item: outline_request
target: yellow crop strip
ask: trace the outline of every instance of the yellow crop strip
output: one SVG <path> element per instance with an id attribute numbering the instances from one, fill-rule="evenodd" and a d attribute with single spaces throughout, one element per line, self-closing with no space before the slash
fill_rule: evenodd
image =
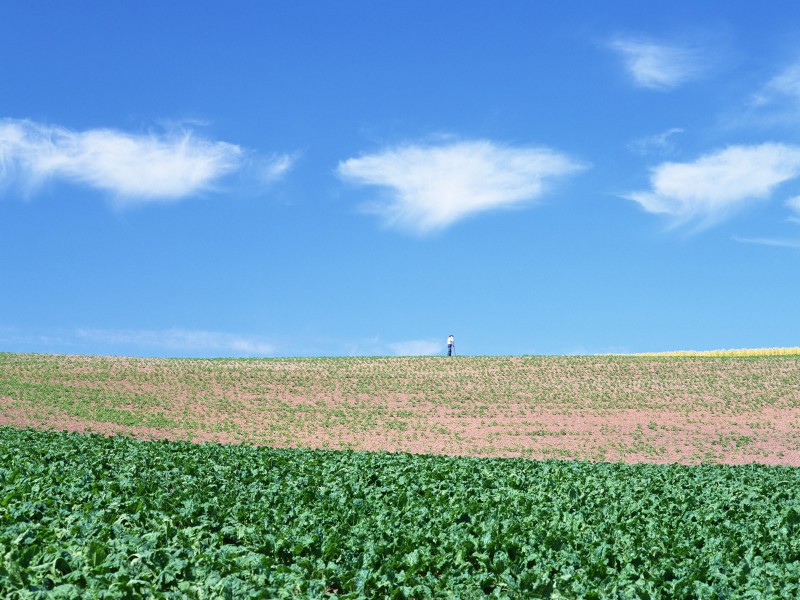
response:
<path id="1" fill-rule="evenodd" d="M 692 351 L 694 350 L 648 353 L 635 354 L 638 356 L 684 356 L 688 357 L 697 356 L 720 357 L 746 357 L 769 356 L 785 356 L 800 355 L 800 347 L 795 347 L 791 348 L 769 348 L 747 349 L 728 349 L 704 351 Z"/>

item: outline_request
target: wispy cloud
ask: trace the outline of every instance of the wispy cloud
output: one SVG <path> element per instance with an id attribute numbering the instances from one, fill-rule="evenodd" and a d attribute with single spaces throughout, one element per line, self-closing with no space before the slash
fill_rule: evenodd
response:
<path id="1" fill-rule="evenodd" d="M 429 339 L 417 340 L 402 341 L 388 344 L 389 349 L 396 355 L 401 356 L 425 356 L 437 354 L 442 351 L 443 344 L 439 342 Z"/>
<path id="2" fill-rule="evenodd" d="M 352 183 L 387 188 L 388 194 L 384 200 L 368 205 L 365 210 L 379 214 L 388 225 L 422 234 L 443 229 L 468 216 L 495 209 L 513 207 L 540 198 L 549 180 L 581 170 L 585 165 L 568 156 L 546 148 L 501 146 L 488 140 L 454 142 L 446 145 L 408 145 L 387 149 L 377 153 L 349 159 L 338 164 L 338 176 Z"/>
<path id="3" fill-rule="evenodd" d="M 788 125 L 795 126 L 800 122 L 800 59 L 787 66 L 771 78 L 754 93 L 750 97 L 744 106 L 728 112 L 725 117 L 727 124 L 737 127 L 750 127 L 754 126 L 770 128 L 779 127 L 783 128 Z"/>
<path id="4" fill-rule="evenodd" d="M 21 350 L 41 352 L 52 352 L 54 348 L 68 348 L 74 345 L 74 339 L 62 331 L 56 331 L 47 333 L 26 331 L 16 327 L 11 327 L 0 325 L 0 343 L 13 351 Z"/>
<path id="5" fill-rule="evenodd" d="M 77 331 L 77 337 L 118 347 L 129 346 L 179 352 L 193 355 L 206 354 L 214 354 L 220 356 L 272 356 L 276 350 L 274 345 L 258 337 L 226 333 L 173 328 L 165 330 L 127 330 L 81 329 Z"/>
<path id="6" fill-rule="evenodd" d="M 627 70 L 637 86 L 657 91 L 668 91 L 703 74 L 707 69 L 707 56 L 700 47 L 691 45 L 659 42 L 648 39 L 633 37 L 616 37 L 607 44 L 621 56 Z"/>
<path id="7" fill-rule="evenodd" d="M 678 224 L 698 218 L 703 226 L 710 226 L 727 217 L 750 203 L 767 198 L 776 186 L 800 175 L 800 147 L 774 143 L 767 143 L 754 146 L 731 146 L 719 151 L 703 156 L 691 163 L 665 162 L 651 170 L 651 190 L 631 193 L 623 196 L 638 203 L 648 212 L 672 217 Z"/>
<path id="8" fill-rule="evenodd" d="M 775 247 L 792 248 L 800 248 L 800 239 L 790 240 L 792 239 L 768 238 L 746 238 L 735 236 L 732 239 L 737 242 L 751 244 L 763 245 Z"/>
<path id="9" fill-rule="evenodd" d="M 283 178 L 294 166 L 300 157 L 300 153 L 293 153 L 289 154 L 274 154 L 267 158 L 258 160 L 256 166 L 258 173 L 257 179 L 261 182 L 267 184 L 275 182 Z"/>
<path id="10" fill-rule="evenodd" d="M 632 151 L 642 155 L 655 154 L 666 154 L 671 153 L 674 149 L 674 144 L 672 137 L 685 131 L 681 128 L 671 128 L 663 132 L 637 139 L 628 144 L 628 148 Z"/>
<path id="11" fill-rule="evenodd" d="M 767 105 L 787 98 L 796 100 L 800 99 L 800 60 L 798 60 L 773 77 L 753 96 L 752 101 L 754 105 Z"/>
<path id="12" fill-rule="evenodd" d="M 1 119 L 0 124 L 0 184 L 20 186 L 30 194 L 42 183 L 52 180 L 84 185 L 108 193 L 113 201 L 120 205 L 179 200 L 211 189 L 225 176 L 241 168 L 246 154 L 239 145 L 205 139 L 190 130 L 157 134 L 133 134 L 110 129 L 75 131 L 63 127 L 42 124 L 27 120 Z M 284 174 L 293 164 L 289 155 L 277 155 L 263 161 L 262 175 L 274 180 Z"/>
<path id="13" fill-rule="evenodd" d="M 800 224 L 800 195 L 786 200 L 785 205 L 792 213 L 788 219 L 790 221 L 794 223 Z"/>

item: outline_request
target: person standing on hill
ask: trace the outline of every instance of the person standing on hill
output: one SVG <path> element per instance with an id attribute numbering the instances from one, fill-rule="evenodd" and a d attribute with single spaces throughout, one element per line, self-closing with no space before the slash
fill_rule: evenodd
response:
<path id="1" fill-rule="evenodd" d="M 452 334 L 448 336 L 447 343 L 447 354 L 448 356 L 452 356 L 454 349 L 454 337 Z"/>

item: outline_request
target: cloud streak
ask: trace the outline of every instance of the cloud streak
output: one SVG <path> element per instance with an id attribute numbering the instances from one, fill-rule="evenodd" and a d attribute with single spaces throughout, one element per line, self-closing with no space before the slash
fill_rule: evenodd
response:
<path id="1" fill-rule="evenodd" d="M 466 217 L 492 210 L 519 206 L 539 198 L 550 180 L 584 169 L 585 165 L 565 155 L 546 148 L 502 146 L 485 140 L 455 142 L 447 145 L 407 145 L 386 149 L 377 153 L 349 159 L 339 163 L 337 172 L 342 179 L 353 184 L 382 187 L 387 193 L 381 200 L 364 207 L 366 211 L 379 214 L 387 225 L 420 234 L 441 230 Z"/>
<path id="2" fill-rule="evenodd" d="M 402 341 L 388 344 L 389 349 L 397 356 L 427 356 L 437 354 L 442 352 L 443 344 L 433 340 L 426 339 L 414 340 Z"/>
<path id="3" fill-rule="evenodd" d="M 789 199 L 785 202 L 785 206 L 791 211 L 791 215 L 787 218 L 789 222 L 800 224 L 800 196 L 796 196 Z"/>
<path id="4" fill-rule="evenodd" d="M 800 60 L 787 67 L 781 72 L 773 77 L 753 98 L 754 105 L 766 105 L 782 99 L 791 99 L 795 100 L 800 99 Z"/>
<path id="5" fill-rule="evenodd" d="M 292 169 L 300 157 L 300 153 L 293 153 L 291 154 L 274 154 L 268 158 L 258 160 L 255 169 L 257 172 L 257 179 L 264 184 L 270 184 L 280 180 Z"/>
<path id="6" fill-rule="evenodd" d="M 700 76 L 705 70 L 703 54 L 699 48 L 690 46 L 655 42 L 651 40 L 629 37 L 618 37 L 609 42 L 608 46 L 619 54 L 628 72 L 637 86 L 656 91 L 669 91 L 684 83 Z"/>
<path id="7" fill-rule="evenodd" d="M 741 243 L 761 245 L 785 248 L 800 249 L 800 240 L 793 240 L 770 238 L 750 238 L 732 237 L 733 240 Z"/>
<path id="8" fill-rule="evenodd" d="M 778 185 L 800 175 L 800 147 L 776 143 L 767 143 L 753 146 L 732 146 L 703 156 L 691 163 L 665 162 L 651 170 L 651 190 L 633 192 L 623 197 L 638 203 L 648 212 L 671 217 L 678 223 L 699 219 L 703 227 L 713 225 L 750 204 L 767 198 Z"/>
<path id="9" fill-rule="evenodd" d="M 637 139 L 628 144 L 628 148 L 637 154 L 644 155 L 656 153 L 667 154 L 673 151 L 675 146 L 671 138 L 677 134 L 683 133 L 685 129 L 679 128 L 671 128 L 661 133 Z"/>
<path id="10" fill-rule="evenodd" d="M 239 145 L 204 139 L 189 131 L 161 134 L 132 134 L 110 129 L 95 129 L 80 131 L 24 120 L 0 119 L 0 184 L 22 186 L 29 194 L 48 180 L 63 181 L 85 186 L 108 193 L 117 204 L 126 205 L 179 200 L 210 190 L 225 176 L 240 169 L 244 162 L 245 152 Z M 292 159 L 284 155 L 271 157 L 264 165 L 264 174 L 273 180 L 281 176 L 292 166 Z"/>
<path id="11" fill-rule="evenodd" d="M 751 127 L 782 128 L 788 125 L 796 127 L 800 120 L 800 60 L 796 60 L 775 75 L 750 96 L 744 107 L 729 112 L 727 118 L 730 124 L 737 127 Z"/>
<path id="12" fill-rule="evenodd" d="M 81 329 L 77 331 L 78 337 L 96 342 L 111 344 L 117 346 L 133 346 L 147 348 L 155 348 L 169 351 L 186 352 L 193 354 L 212 353 L 219 355 L 250 356 L 269 356 L 275 353 L 275 346 L 257 337 L 217 332 L 173 328 L 165 330 L 123 330 Z"/>

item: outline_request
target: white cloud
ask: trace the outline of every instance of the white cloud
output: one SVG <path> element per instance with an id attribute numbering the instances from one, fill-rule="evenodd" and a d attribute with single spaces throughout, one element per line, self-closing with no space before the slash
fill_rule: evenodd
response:
<path id="1" fill-rule="evenodd" d="M 692 46 L 662 43 L 636 38 L 617 37 L 608 45 L 621 56 L 629 73 L 638 86 L 657 91 L 667 91 L 699 76 L 707 69 L 704 63 L 705 56 L 700 48 Z"/>
<path id="2" fill-rule="evenodd" d="M 722 116 L 722 123 L 729 128 L 784 128 L 788 126 L 796 127 L 800 121 L 800 60 L 790 64 L 760 87 L 757 91 L 751 94 L 743 104 L 728 110 Z"/>
<path id="3" fill-rule="evenodd" d="M 786 98 L 795 100 L 800 99 L 800 61 L 790 65 L 777 75 L 772 78 L 760 91 L 755 94 L 752 100 L 754 104 L 758 106 L 772 103 Z"/>
<path id="4" fill-rule="evenodd" d="M 458 142 L 445 145 L 408 145 L 384 150 L 378 153 L 349 159 L 340 163 L 337 170 L 340 177 L 353 183 L 388 188 L 389 194 L 385 200 L 368 206 L 367 210 L 381 215 L 389 225 L 421 233 L 426 233 L 442 229 L 465 217 L 489 210 L 516 206 L 541 197 L 547 180 L 575 172 L 586 167 L 567 156 L 546 148 L 500 146 L 488 140 Z"/>
<path id="5" fill-rule="evenodd" d="M 238 145 L 204 139 L 186 131 L 176 134 L 131 134 L 109 129 L 74 131 L 62 127 L 45 125 L 26 120 L 0 119 L 0 183 L 17 184 L 31 190 L 44 181 L 58 179 L 89 186 L 110 193 L 117 202 L 124 204 L 180 199 L 208 189 L 223 176 L 241 167 L 243 151 Z M 278 170 L 289 168 L 278 164 Z"/>
<path id="6" fill-rule="evenodd" d="M 428 339 L 421 340 L 413 340 L 397 342 L 388 344 L 389 348 L 395 355 L 402 356 L 424 356 L 437 354 L 441 352 L 443 347 L 443 343 Z"/>
<path id="7" fill-rule="evenodd" d="M 793 213 L 789 220 L 796 223 L 800 223 L 800 196 L 796 196 L 786 201 L 785 204 Z"/>
<path id="8" fill-rule="evenodd" d="M 299 158 L 299 153 L 291 154 L 275 154 L 264 160 L 258 162 L 258 178 L 262 183 L 269 184 L 279 180 L 283 178 L 289 170 L 291 170 Z"/>
<path id="9" fill-rule="evenodd" d="M 800 147 L 774 143 L 767 143 L 756 146 L 731 146 L 719 151 L 703 156 L 691 163 L 665 162 L 651 170 L 651 190 L 631 193 L 623 196 L 638 203 L 648 212 L 670 216 L 681 223 L 696 218 L 702 220 L 704 225 L 711 225 L 752 202 L 767 198 L 776 186 L 800 175 Z"/>
<path id="10" fill-rule="evenodd" d="M 733 237 L 732 240 L 742 243 L 762 245 L 787 248 L 800 248 L 800 240 L 792 240 L 772 238 L 749 238 Z"/>
<path id="11" fill-rule="evenodd" d="M 216 353 L 220 355 L 255 356 L 267 356 L 275 354 L 275 346 L 257 337 L 225 333 L 172 328 L 167 330 L 120 330 L 82 329 L 77 331 L 78 337 L 98 342 L 120 345 L 129 345 L 141 347 L 193 353 Z"/>
<path id="12" fill-rule="evenodd" d="M 679 128 L 671 128 L 664 132 L 641 138 L 635 140 L 628 145 L 628 148 L 634 152 L 644 155 L 654 153 L 671 153 L 674 149 L 674 144 L 671 138 L 677 134 L 683 133 L 685 129 Z"/>
<path id="13" fill-rule="evenodd" d="M 41 352 L 40 348 L 49 348 L 45 351 L 52 351 L 51 347 L 68 347 L 74 344 L 72 340 L 61 331 L 44 333 L 38 332 L 27 332 L 16 327 L 12 327 L 0 326 L 0 343 L 9 345 L 8 348 L 16 348 L 21 347 L 27 349 L 32 348 L 36 351 Z"/>

